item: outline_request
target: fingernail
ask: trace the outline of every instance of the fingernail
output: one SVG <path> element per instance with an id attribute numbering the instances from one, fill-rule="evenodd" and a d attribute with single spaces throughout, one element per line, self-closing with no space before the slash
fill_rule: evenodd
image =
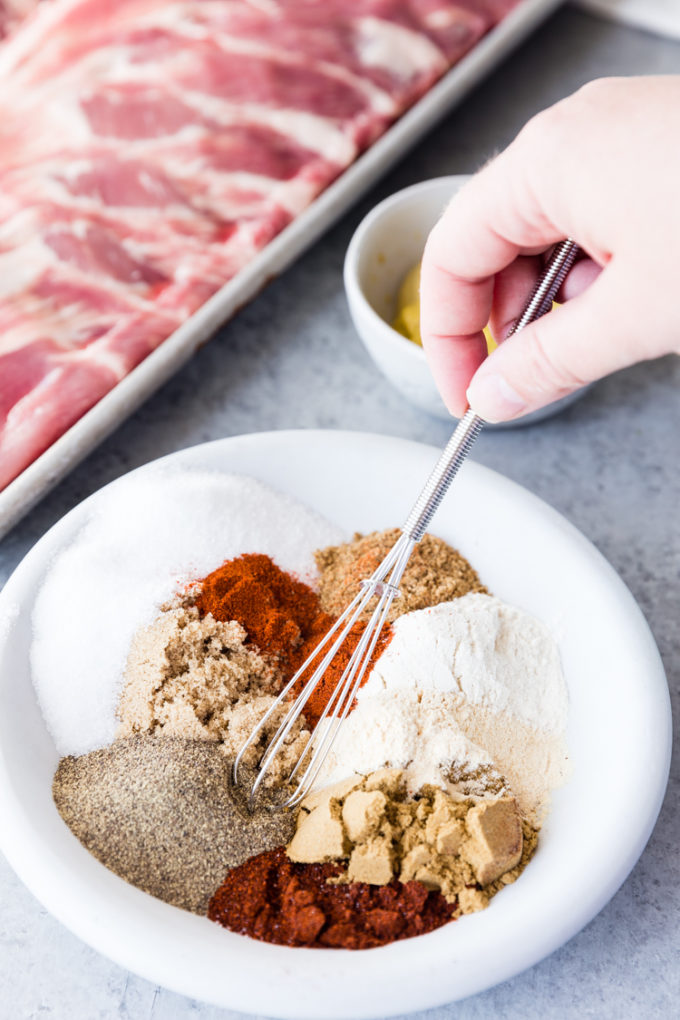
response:
<path id="1" fill-rule="evenodd" d="M 467 391 L 467 398 L 472 409 L 485 420 L 491 422 L 500 422 L 516 417 L 526 410 L 526 402 L 514 389 L 501 374 L 491 373 L 474 379 Z"/>

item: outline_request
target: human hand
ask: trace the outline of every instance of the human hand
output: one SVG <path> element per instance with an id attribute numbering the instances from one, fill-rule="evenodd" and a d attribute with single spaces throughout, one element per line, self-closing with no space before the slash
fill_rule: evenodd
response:
<path id="1" fill-rule="evenodd" d="M 680 76 L 596 80 L 531 120 L 506 150 L 481 170 L 454 198 L 428 238 L 421 271 L 421 334 L 427 358 L 446 404 L 457 417 L 469 406 L 487 421 L 504 421 L 537 409 L 617 369 L 680 349 Z M 523 309 L 543 263 L 540 253 L 567 236 L 577 241 L 588 257 L 574 265 L 559 296 L 565 303 L 504 341 L 507 331 Z M 488 358 L 482 330 L 488 320 L 499 346 Z"/>

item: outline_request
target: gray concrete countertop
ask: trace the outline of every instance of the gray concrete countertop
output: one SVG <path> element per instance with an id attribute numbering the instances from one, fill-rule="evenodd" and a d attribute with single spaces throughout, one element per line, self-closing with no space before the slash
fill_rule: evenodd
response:
<path id="1" fill-rule="evenodd" d="M 680 72 L 680 45 L 607 23 L 568 8 L 561 10 L 304 257 L 223 330 L 194 360 L 49 496 L 0 544 L 0 584 L 34 543 L 62 515 L 91 492 L 130 469 L 179 448 L 228 435 L 282 428 L 348 428 L 402 436 L 441 446 L 450 427 L 409 407 L 374 368 L 351 326 L 341 283 L 342 258 L 353 229 L 370 206 L 392 191 L 427 177 L 471 171 L 507 142 L 533 113 L 590 80 L 603 75 Z M 599 384 L 565 414 L 535 427 L 483 435 L 475 448 L 475 458 L 519 481 L 566 515 L 610 560 L 643 608 L 661 650 L 676 706 L 680 681 L 680 480 L 678 474 L 680 446 L 680 359 L 668 358 L 625 371 Z M 650 843 L 625 885 L 594 921 L 562 949 L 526 973 L 473 999 L 420 1014 L 421 1020 L 492 1018 L 644 1018 L 676 1016 L 680 990 L 678 956 L 680 801 L 676 759 L 666 800 Z M 0 1019 L 52 1018 L 67 1020 L 159 1020 L 234 1020 L 241 1016 L 185 999 L 127 973 L 87 947 L 51 918 L 0 858 Z"/>

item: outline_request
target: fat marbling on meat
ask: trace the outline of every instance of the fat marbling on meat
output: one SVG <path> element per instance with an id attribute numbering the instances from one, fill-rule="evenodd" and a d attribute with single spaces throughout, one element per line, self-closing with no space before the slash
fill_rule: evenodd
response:
<path id="1" fill-rule="evenodd" d="M 44 0 L 0 46 L 0 489 L 4 487 L 244 266 L 485 33 L 514 0 L 228 0 Z M 7 0 L 0 10 L 29 11 L 30 0 Z"/>

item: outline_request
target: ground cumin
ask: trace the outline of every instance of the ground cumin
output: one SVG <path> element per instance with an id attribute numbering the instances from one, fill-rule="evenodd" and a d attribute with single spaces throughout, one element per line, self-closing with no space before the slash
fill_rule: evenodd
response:
<path id="1" fill-rule="evenodd" d="M 400 883 L 396 881 L 384 886 L 372 886 L 364 883 L 330 884 L 328 880 L 338 876 L 341 870 L 336 864 L 297 864 L 290 861 L 282 847 L 254 857 L 232 870 L 210 901 L 207 917 L 235 932 L 267 942 L 290 946 L 362 949 L 375 947 L 428 932 L 445 924 L 453 916 L 454 908 L 438 893 L 429 891 L 419 882 Z"/>
<path id="2" fill-rule="evenodd" d="M 200 582 L 195 598 L 195 605 L 201 615 L 210 614 L 218 621 L 238 621 L 245 629 L 249 640 L 265 654 L 273 656 L 286 681 L 290 679 L 301 666 L 335 621 L 336 617 L 322 610 L 318 595 L 313 589 L 279 568 L 268 556 L 261 554 L 245 554 L 225 563 Z M 309 726 L 315 725 L 338 681 L 364 629 L 363 623 L 356 623 L 305 707 L 304 714 Z M 373 653 L 373 663 L 389 643 L 390 629 L 385 628 Z M 302 679 L 295 693 L 299 692 L 312 670 Z"/>
<path id="3" fill-rule="evenodd" d="M 426 534 L 420 543 L 414 548 L 400 584 L 400 596 L 392 604 L 387 619 L 391 621 L 410 611 L 425 608 L 460 597 L 471 592 L 488 593 L 474 569 L 460 553 L 441 539 Z M 355 595 L 362 579 L 370 577 L 400 536 L 399 529 L 395 528 L 363 535 L 357 533 L 350 542 L 320 550 L 314 554 L 320 572 L 319 593 L 322 609 L 331 614 L 339 614 Z"/>

